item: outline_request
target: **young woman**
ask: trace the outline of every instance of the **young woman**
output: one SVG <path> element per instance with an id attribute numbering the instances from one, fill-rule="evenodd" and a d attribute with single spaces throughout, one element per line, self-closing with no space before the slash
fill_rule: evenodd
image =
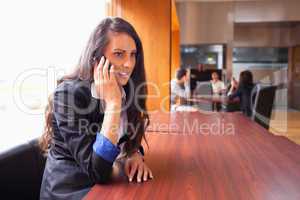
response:
<path id="1" fill-rule="evenodd" d="M 142 153 L 141 141 L 145 136 L 145 129 L 149 122 L 145 104 L 145 97 L 147 93 L 145 82 L 145 74 L 142 44 L 134 28 L 126 21 L 120 18 L 105 18 L 96 28 L 93 32 L 74 72 L 63 77 L 50 100 L 46 110 L 46 122 L 45 132 L 40 142 L 43 149 L 47 151 L 47 160 L 42 183 L 40 195 L 40 199 L 81 199 L 95 183 L 108 183 L 114 170 L 113 163 L 118 159 L 124 159 L 124 171 L 130 181 L 146 181 L 153 176 L 151 171 L 144 161 Z"/>
<path id="2" fill-rule="evenodd" d="M 236 91 L 238 87 L 238 83 L 234 77 L 233 78 L 232 76 L 231 81 L 227 88 L 227 95 L 229 96 Z"/>
<path id="3" fill-rule="evenodd" d="M 225 92 L 226 88 L 224 82 L 219 79 L 219 76 L 217 72 L 212 72 L 211 77 L 211 81 L 210 81 L 211 83 L 213 95 L 221 95 Z M 213 102 L 212 104 L 213 110 L 220 111 L 222 107 L 221 103 L 217 102 Z"/>
<path id="4" fill-rule="evenodd" d="M 217 72 L 212 72 L 211 77 L 211 82 L 213 93 L 214 94 L 220 94 L 224 93 L 224 92 L 226 89 L 224 82 L 219 79 L 219 76 Z"/>
<path id="5" fill-rule="evenodd" d="M 251 94 L 252 90 L 254 87 L 253 80 L 253 76 L 251 71 L 247 70 L 240 72 L 239 82 L 238 85 L 237 90 L 229 95 L 229 98 L 232 99 L 239 97 L 240 101 L 240 106 L 241 110 L 245 115 L 249 117 L 252 115 L 251 100 Z M 232 90 L 234 89 L 229 89 Z"/>

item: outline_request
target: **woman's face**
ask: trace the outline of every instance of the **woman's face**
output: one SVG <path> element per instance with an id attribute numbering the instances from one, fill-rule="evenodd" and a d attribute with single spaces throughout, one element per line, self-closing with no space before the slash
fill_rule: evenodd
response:
<path id="1" fill-rule="evenodd" d="M 104 55 L 110 62 L 110 64 L 114 65 L 116 70 L 116 78 L 119 85 L 122 86 L 126 85 L 132 73 L 136 63 L 136 52 L 137 54 L 136 46 L 135 42 L 132 37 L 125 33 L 120 33 L 112 32 L 109 36 L 109 42 L 104 51 Z"/>
<path id="2" fill-rule="evenodd" d="M 219 80 L 218 74 L 216 73 L 212 73 L 212 80 L 216 81 Z"/>

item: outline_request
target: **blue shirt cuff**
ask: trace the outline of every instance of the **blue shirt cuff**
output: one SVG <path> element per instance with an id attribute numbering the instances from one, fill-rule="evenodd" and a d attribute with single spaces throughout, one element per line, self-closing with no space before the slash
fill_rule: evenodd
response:
<path id="1" fill-rule="evenodd" d="M 120 148 L 115 145 L 101 133 L 97 133 L 96 138 L 96 139 L 93 145 L 93 149 L 96 154 L 101 157 L 105 160 L 111 163 L 113 163 L 120 152 Z"/>

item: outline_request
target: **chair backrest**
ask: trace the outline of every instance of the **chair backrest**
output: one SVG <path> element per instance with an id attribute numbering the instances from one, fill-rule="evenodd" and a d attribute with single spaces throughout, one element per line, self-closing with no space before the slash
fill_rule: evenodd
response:
<path id="1" fill-rule="evenodd" d="M 38 147 L 37 140 L 33 140 L 33 141 L 16 146 L 16 147 L 5 152 L 0 153 L 0 189 L 2 197 L 10 197 L 6 199 L 39 199 L 40 188 L 44 169 L 46 160 L 46 157 L 44 157 Z"/>
<path id="2" fill-rule="evenodd" d="M 276 86 L 266 86 L 259 84 L 257 84 L 253 90 L 251 99 L 255 101 L 252 102 L 252 120 L 253 120 L 262 126 L 267 129 L 269 129 L 270 120 L 276 92 Z"/>
<path id="3" fill-rule="evenodd" d="M 193 95 L 211 95 L 213 94 L 212 90 L 212 86 L 210 81 L 207 81 L 203 82 L 197 82 L 197 85 L 193 93 Z"/>
<path id="4" fill-rule="evenodd" d="M 212 96 L 213 92 L 212 91 L 212 86 L 209 80 L 205 82 L 197 82 L 197 86 L 194 91 L 193 94 L 193 96 L 198 96 L 196 95 L 205 96 Z M 208 111 L 212 111 L 213 110 L 213 106 L 211 102 L 209 101 L 204 101 L 202 102 L 198 102 L 196 103 L 196 107 L 200 110 Z"/>

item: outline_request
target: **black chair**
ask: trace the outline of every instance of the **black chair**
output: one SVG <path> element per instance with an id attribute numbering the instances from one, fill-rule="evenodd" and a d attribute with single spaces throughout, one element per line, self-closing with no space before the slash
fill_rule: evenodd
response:
<path id="1" fill-rule="evenodd" d="M 204 96 L 211 97 L 213 95 L 212 86 L 210 81 L 206 81 L 208 82 L 197 82 L 197 86 L 194 91 L 193 94 L 193 96 Z M 197 102 L 196 105 L 200 110 L 211 111 L 213 110 L 213 105 L 211 101 L 205 101 L 201 102 Z"/>
<path id="2" fill-rule="evenodd" d="M 40 188 L 44 169 L 46 160 L 46 157 L 43 156 L 38 146 L 37 140 L 34 140 L 27 143 L 18 146 L 8 151 L 0 153 L 0 189 L 1 199 L 35 199 L 39 199 Z"/>
<path id="3" fill-rule="evenodd" d="M 275 86 L 264 86 L 260 84 L 257 84 L 253 90 L 251 100 L 252 98 L 252 114 L 251 119 L 253 120 L 262 126 L 267 129 L 269 129 L 270 120 L 276 92 L 277 87 Z"/>

